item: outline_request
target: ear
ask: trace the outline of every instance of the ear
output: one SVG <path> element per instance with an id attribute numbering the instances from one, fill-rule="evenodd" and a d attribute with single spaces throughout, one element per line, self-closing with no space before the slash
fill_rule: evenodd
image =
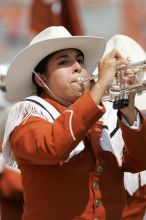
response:
<path id="1" fill-rule="evenodd" d="M 37 72 L 37 76 L 35 73 L 35 80 L 38 85 L 43 88 L 47 87 L 46 86 L 45 84 L 45 80 L 44 76 L 38 73 Z"/>

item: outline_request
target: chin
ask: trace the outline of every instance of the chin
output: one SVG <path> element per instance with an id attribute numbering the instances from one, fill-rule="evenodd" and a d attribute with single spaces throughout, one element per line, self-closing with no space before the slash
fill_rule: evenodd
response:
<path id="1" fill-rule="evenodd" d="M 72 93 L 72 95 L 65 98 L 64 99 L 65 101 L 73 103 L 74 102 L 83 95 L 85 95 L 83 94 L 87 91 L 82 92 L 84 91 L 76 91 L 76 93 L 75 91 L 73 95 Z"/>
<path id="2" fill-rule="evenodd" d="M 83 95 L 85 93 L 79 93 L 78 95 L 77 93 L 73 99 L 73 101 L 75 101 Z"/>

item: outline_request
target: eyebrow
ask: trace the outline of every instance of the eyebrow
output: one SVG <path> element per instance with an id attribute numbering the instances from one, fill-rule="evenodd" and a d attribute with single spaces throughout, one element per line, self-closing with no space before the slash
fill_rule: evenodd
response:
<path id="1" fill-rule="evenodd" d="M 61 56 L 57 56 L 56 59 L 57 60 L 61 58 L 67 58 L 69 56 L 67 55 L 59 55 Z"/>
<path id="2" fill-rule="evenodd" d="M 60 55 L 56 57 L 57 60 L 61 58 L 68 58 L 69 56 L 70 55 L 62 54 L 64 55 Z M 84 58 L 84 57 L 81 52 L 78 51 L 76 55 L 76 57 L 80 57 L 80 56 Z"/>

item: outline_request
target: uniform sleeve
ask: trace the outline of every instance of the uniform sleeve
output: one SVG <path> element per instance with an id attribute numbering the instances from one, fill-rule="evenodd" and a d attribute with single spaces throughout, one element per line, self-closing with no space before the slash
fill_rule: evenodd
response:
<path id="1" fill-rule="evenodd" d="M 126 171 L 131 172 L 139 172 L 146 169 L 146 120 L 140 112 L 141 120 L 141 124 L 139 128 L 137 129 L 132 129 L 120 121 L 120 126 L 122 130 L 122 133 L 125 144 L 125 147 L 123 159 L 123 163 Z"/>
<path id="2" fill-rule="evenodd" d="M 30 117 L 25 123 L 20 125 L 14 129 L 10 138 L 11 149 L 16 157 L 17 162 L 33 164 L 55 164 L 63 160 L 63 161 L 67 159 L 70 153 L 84 137 L 89 128 L 101 117 L 105 110 L 98 108 L 92 99 L 89 93 L 87 93 L 80 98 L 58 117 L 53 123 L 49 123 L 49 122 L 38 117 Z"/>
<path id="3" fill-rule="evenodd" d="M 5 167 L 2 173 L 1 171 L 0 178 L 0 199 L 4 198 L 11 199 L 23 198 L 23 191 L 22 187 L 21 176 L 20 172 L 18 172 L 6 166 Z"/>

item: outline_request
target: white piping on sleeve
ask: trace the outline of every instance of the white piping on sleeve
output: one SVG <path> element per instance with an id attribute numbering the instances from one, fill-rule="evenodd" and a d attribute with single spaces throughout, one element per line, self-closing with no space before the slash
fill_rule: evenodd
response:
<path id="1" fill-rule="evenodd" d="M 72 125 L 72 124 L 73 110 L 66 110 L 66 112 L 70 112 L 69 126 L 70 132 L 72 137 L 75 142 L 76 138 L 73 132 Z"/>

